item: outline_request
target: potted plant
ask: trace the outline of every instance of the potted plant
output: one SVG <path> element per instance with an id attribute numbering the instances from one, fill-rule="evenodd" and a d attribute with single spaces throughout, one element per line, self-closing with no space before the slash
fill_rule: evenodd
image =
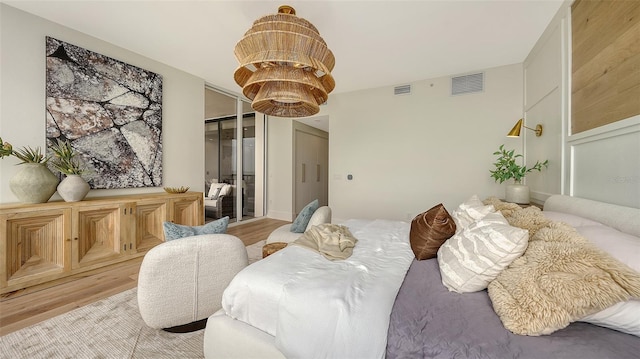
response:
<path id="1" fill-rule="evenodd" d="M 76 157 L 77 153 L 68 141 L 62 141 L 58 138 L 55 143 L 49 147 L 53 154 L 53 158 L 50 163 L 54 169 L 66 176 L 57 187 L 58 192 L 63 199 L 67 202 L 73 202 L 82 200 L 86 196 L 90 189 L 89 184 L 80 176 L 87 170 Z"/>
<path id="2" fill-rule="evenodd" d="M 0 139 L 0 158 L 11 156 L 18 158 L 22 167 L 11 179 L 9 183 L 11 190 L 21 202 L 32 203 L 40 203 L 47 202 L 55 192 L 59 181 L 58 178 L 44 165 L 49 161 L 49 157 L 42 153 L 40 147 L 32 148 L 28 146 L 20 149 L 14 150 L 11 144 Z"/>
<path id="3" fill-rule="evenodd" d="M 499 156 L 494 164 L 496 170 L 490 170 L 491 176 L 497 182 L 502 183 L 510 179 L 515 181 L 511 184 L 507 185 L 505 193 L 505 201 L 522 204 L 529 204 L 529 188 L 521 183 L 522 179 L 529 173 L 533 171 L 541 171 L 543 167 L 548 168 L 548 159 L 543 162 L 538 161 L 531 167 L 521 166 L 516 163 L 517 159 L 523 157 L 521 154 L 515 154 L 515 150 L 506 150 L 503 143 L 499 148 L 500 149 L 492 154 Z"/>

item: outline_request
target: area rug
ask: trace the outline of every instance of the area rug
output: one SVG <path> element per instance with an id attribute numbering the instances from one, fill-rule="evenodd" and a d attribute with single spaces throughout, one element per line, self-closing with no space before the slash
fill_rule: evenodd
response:
<path id="1" fill-rule="evenodd" d="M 140 316 L 137 301 L 137 290 L 134 288 L 23 329 L 0 337 L 0 358 L 67 358 L 71 359 L 88 358 L 112 358 L 116 359 L 131 358 L 186 358 L 203 358 L 203 338 L 204 330 L 188 333 L 177 334 L 154 329 L 147 327 Z M 251 264 L 261 258 L 264 240 L 246 247 Z"/>

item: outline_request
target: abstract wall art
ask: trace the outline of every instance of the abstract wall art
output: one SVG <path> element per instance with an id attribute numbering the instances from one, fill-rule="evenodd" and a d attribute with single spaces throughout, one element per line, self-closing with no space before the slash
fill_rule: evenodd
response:
<path id="1" fill-rule="evenodd" d="M 160 75 L 56 39 L 46 37 L 46 134 L 48 143 L 54 143 L 57 139 L 69 141 L 88 170 L 83 176 L 93 189 L 104 189 L 142 187 L 157 187 L 162 185 L 162 79 Z"/>

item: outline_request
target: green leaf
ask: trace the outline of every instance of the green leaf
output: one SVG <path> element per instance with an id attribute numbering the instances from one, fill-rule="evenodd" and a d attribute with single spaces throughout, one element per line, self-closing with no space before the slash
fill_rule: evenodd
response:
<path id="1" fill-rule="evenodd" d="M 515 154 L 515 150 L 504 150 L 504 144 L 499 146 L 499 150 L 492 154 L 498 156 L 497 160 L 493 164 L 495 170 L 490 170 L 491 177 L 497 182 L 502 183 L 509 179 L 513 179 L 516 181 L 520 181 L 524 178 L 526 174 L 534 170 L 541 171 L 542 167 L 548 167 L 548 160 L 541 162 L 537 161 L 535 165 L 531 168 L 527 168 L 526 166 L 521 166 L 516 163 L 517 158 L 524 157 L 520 154 Z"/>

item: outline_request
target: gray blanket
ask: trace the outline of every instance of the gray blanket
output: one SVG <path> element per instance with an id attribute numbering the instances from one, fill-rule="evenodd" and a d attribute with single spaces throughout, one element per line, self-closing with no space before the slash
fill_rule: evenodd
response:
<path id="1" fill-rule="evenodd" d="M 556 359 L 560 358 L 573 359 L 615 359 L 640 358 L 640 337 L 627 334 L 585 323 L 578 322 L 547 336 L 533 337 L 516 335 L 506 330 L 493 309 L 486 291 L 461 294 L 450 292 L 442 285 L 437 259 L 419 261 L 414 260 L 399 291 L 391 315 L 388 336 L 387 359 L 434 358 L 450 359 L 455 358 L 481 358 Z"/>

